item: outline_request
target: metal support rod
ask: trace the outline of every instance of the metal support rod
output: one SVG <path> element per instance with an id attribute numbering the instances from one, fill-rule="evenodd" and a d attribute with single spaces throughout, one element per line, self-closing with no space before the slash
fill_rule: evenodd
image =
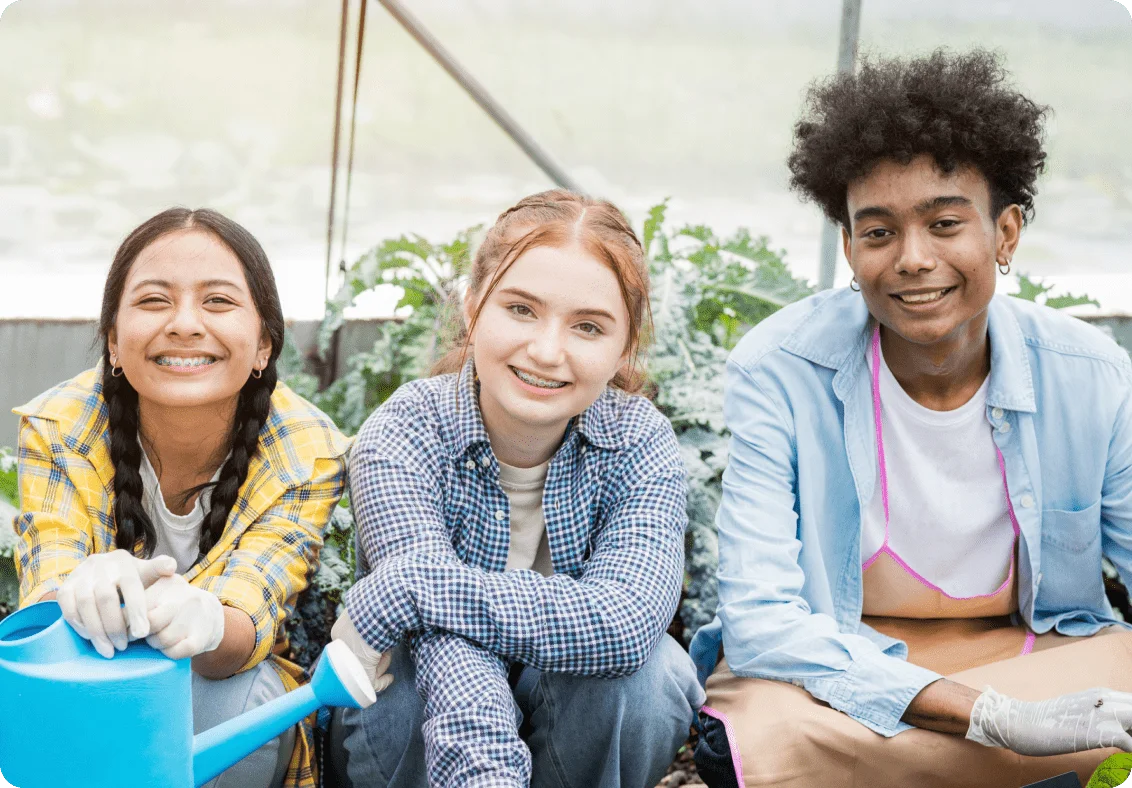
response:
<path id="1" fill-rule="evenodd" d="M 582 193 L 582 189 L 485 89 L 471 74 L 467 72 L 427 29 L 396 0 L 379 0 L 386 9 L 441 66 L 488 115 L 555 184 L 572 192 Z"/>
<path id="2" fill-rule="evenodd" d="M 854 70 L 859 40 L 862 0 L 843 0 L 838 59 L 838 73 L 850 73 Z M 841 229 L 827 218 L 823 225 L 821 240 L 821 250 L 818 288 L 822 290 L 833 287 L 837 260 L 837 247 Z"/>

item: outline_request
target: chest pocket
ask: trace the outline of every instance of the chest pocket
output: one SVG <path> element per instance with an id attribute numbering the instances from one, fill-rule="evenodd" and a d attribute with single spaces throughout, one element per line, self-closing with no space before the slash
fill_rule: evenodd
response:
<path id="1" fill-rule="evenodd" d="M 1101 561 L 1100 515 L 1101 503 L 1099 499 L 1094 503 L 1080 510 L 1046 509 L 1042 511 L 1041 528 L 1042 535 L 1041 576 L 1038 591 L 1038 599 L 1040 607 L 1051 612 L 1062 612 L 1072 610 L 1102 610 L 1104 594 Z"/>

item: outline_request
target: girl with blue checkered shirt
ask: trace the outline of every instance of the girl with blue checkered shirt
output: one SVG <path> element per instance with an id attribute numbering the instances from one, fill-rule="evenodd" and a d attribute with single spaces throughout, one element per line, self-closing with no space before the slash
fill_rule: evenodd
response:
<path id="1" fill-rule="evenodd" d="M 379 702 L 365 711 L 337 713 L 332 728 L 331 759 L 353 786 L 652 786 L 659 780 L 686 736 L 702 697 L 689 657 L 665 631 L 677 607 L 683 572 L 685 473 L 671 426 L 639 391 L 641 334 L 650 317 L 647 268 L 640 243 L 624 216 L 610 203 L 555 190 L 526 198 L 500 216 L 477 252 L 463 306 L 463 333 L 435 376 L 406 384 L 371 416 L 359 434 L 350 461 L 352 503 L 358 525 L 359 577 L 335 630 L 372 669 Z"/>

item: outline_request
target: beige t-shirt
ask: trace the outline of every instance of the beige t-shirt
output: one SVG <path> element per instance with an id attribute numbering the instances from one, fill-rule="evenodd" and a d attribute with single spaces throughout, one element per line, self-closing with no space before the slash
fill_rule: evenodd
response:
<path id="1" fill-rule="evenodd" d="M 554 574 L 546 533 L 542 502 L 543 492 L 549 464 L 548 462 L 531 468 L 519 468 L 500 463 L 499 482 L 508 497 L 510 505 L 510 542 L 506 570 L 531 569 L 546 577 Z"/>

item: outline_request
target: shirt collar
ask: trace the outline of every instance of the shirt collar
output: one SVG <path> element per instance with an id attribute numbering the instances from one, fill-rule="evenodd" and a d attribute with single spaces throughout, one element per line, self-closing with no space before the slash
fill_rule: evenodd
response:
<path id="1" fill-rule="evenodd" d="M 452 398 L 456 407 L 455 432 L 452 443 L 452 456 L 461 456 L 471 447 L 481 443 L 488 444 L 489 440 L 478 403 L 478 384 L 472 359 L 468 359 L 456 379 L 456 389 Z M 567 428 L 566 437 L 576 430 L 588 443 L 604 448 L 613 449 L 620 448 L 622 441 L 617 416 L 621 403 L 627 395 L 616 389 L 607 386 L 595 402 L 580 415 L 571 420 Z"/>
<path id="2" fill-rule="evenodd" d="M 857 376 L 866 365 L 864 351 L 871 328 L 871 318 L 861 295 L 846 288 L 818 296 L 810 314 L 782 343 L 783 349 L 817 364 L 837 371 L 833 384 L 835 393 L 843 399 L 852 388 Z M 1007 296 L 995 295 L 988 306 L 988 330 L 991 346 L 991 371 L 987 397 L 989 406 L 1025 412 L 1036 412 L 1036 401 L 1025 339 Z"/>

